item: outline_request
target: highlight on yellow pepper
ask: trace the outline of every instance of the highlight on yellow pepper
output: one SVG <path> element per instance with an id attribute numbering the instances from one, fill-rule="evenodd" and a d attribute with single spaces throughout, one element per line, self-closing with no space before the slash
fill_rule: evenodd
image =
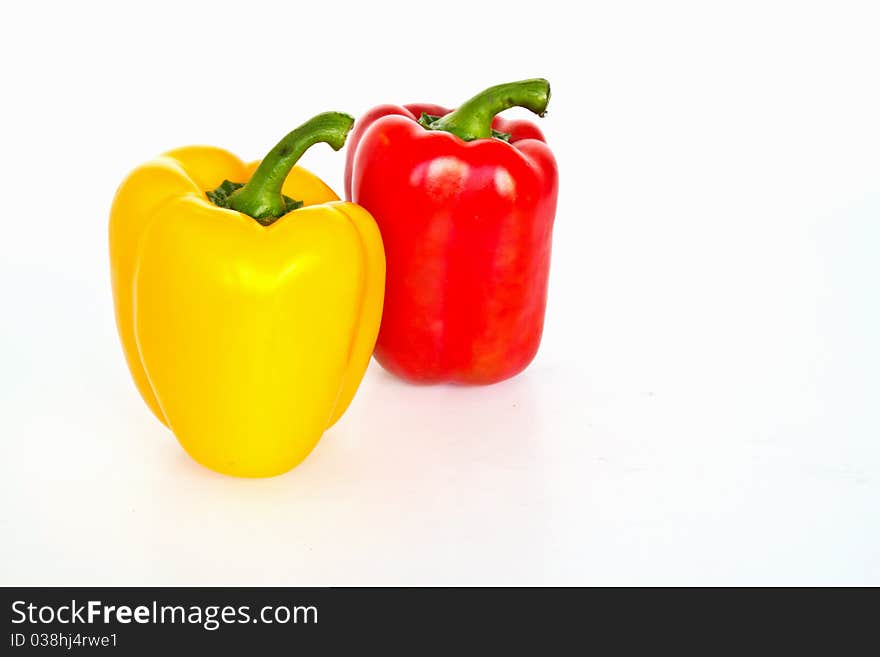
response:
<path id="1" fill-rule="evenodd" d="M 369 362 L 378 332 L 384 296 L 385 260 L 381 237 L 371 214 L 356 204 L 341 201 L 325 183 L 295 163 L 309 146 L 323 141 L 339 151 L 354 121 L 346 114 L 324 112 L 282 138 L 261 163 L 246 164 L 225 150 L 200 145 L 173 150 L 135 169 L 119 187 L 111 209 L 109 232 L 111 275 L 117 325 L 127 363 L 138 390 L 156 417 L 170 428 L 185 450 L 198 462 L 220 473 L 249 477 L 273 476 L 293 468 L 311 452 L 323 433 L 348 409 Z"/>

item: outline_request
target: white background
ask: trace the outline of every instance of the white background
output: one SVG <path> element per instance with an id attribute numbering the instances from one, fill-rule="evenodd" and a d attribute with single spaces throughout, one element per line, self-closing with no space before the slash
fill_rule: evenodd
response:
<path id="1" fill-rule="evenodd" d="M 13 3 L 2 15 L 0 310 L 0 584 L 880 584 L 880 302 L 880 19 L 871 2 L 480 3 L 438 0 L 421 3 L 151 3 L 137 10 L 120 3 Z M 554 84 L 550 112 L 540 123 L 557 155 L 561 178 L 546 332 L 540 354 L 525 374 L 488 388 L 415 387 L 398 382 L 373 362 L 353 406 L 300 468 L 272 480 L 235 480 L 194 465 L 142 403 L 128 375 L 116 335 L 109 284 L 106 227 L 113 191 L 129 170 L 163 150 L 191 143 L 217 144 L 256 159 L 288 130 L 324 109 L 360 113 L 380 102 L 431 101 L 453 105 L 489 84 L 541 75 Z M 302 162 L 341 190 L 343 156 L 319 145 Z"/>

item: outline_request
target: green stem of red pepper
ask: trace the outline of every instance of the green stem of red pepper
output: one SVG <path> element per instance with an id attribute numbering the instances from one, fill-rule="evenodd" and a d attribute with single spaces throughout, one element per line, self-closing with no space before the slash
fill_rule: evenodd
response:
<path id="1" fill-rule="evenodd" d="M 450 132 L 465 141 L 492 137 L 492 122 L 496 114 L 515 106 L 523 107 L 540 116 L 545 114 L 550 95 L 550 86 L 547 80 L 539 78 L 496 85 L 481 92 L 465 102 L 454 111 L 438 119 L 431 121 L 421 120 L 421 124 L 428 129 Z"/>
<path id="2" fill-rule="evenodd" d="M 249 181 L 243 185 L 226 182 L 208 195 L 215 204 L 247 214 L 263 225 L 270 224 L 283 215 L 302 204 L 282 195 L 282 187 L 290 171 L 306 150 L 314 144 L 324 142 L 337 151 L 344 145 L 346 138 L 354 123 L 354 119 L 345 113 L 326 112 L 312 118 L 285 136 L 264 158 Z"/>

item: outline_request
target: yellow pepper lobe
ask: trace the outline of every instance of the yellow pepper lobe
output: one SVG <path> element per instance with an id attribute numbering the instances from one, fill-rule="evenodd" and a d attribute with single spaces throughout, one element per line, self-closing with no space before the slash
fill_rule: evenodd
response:
<path id="1" fill-rule="evenodd" d="M 203 193 L 225 180 L 247 180 L 255 165 L 245 165 L 220 149 L 196 147 L 175 151 L 135 171 L 121 188 L 111 215 L 111 259 L 119 331 L 133 377 L 147 403 L 172 430 L 186 451 L 201 464 L 225 474 L 254 477 L 278 475 L 295 466 L 311 451 L 326 428 L 342 415 L 355 393 L 369 361 L 379 328 L 384 290 L 384 253 L 376 224 L 365 209 L 338 201 L 327 185 L 297 166 L 285 184 L 285 193 L 304 200 L 306 205 L 265 228 L 246 215 L 212 206 Z"/>

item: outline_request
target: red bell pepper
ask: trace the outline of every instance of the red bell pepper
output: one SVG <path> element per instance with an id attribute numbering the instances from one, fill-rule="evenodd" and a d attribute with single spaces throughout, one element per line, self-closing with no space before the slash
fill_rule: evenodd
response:
<path id="1" fill-rule="evenodd" d="M 377 221 L 385 245 L 387 268 L 385 304 L 375 355 L 384 368 L 410 381 L 486 384 L 504 380 L 522 371 L 536 355 L 542 334 L 550 260 L 552 227 L 556 208 L 558 176 L 555 160 L 540 131 L 532 122 L 503 120 L 494 115 L 508 108 L 519 105 L 543 116 L 551 91 L 546 80 L 537 79 L 493 86 L 452 111 L 435 105 L 379 106 L 364 115 L 349 139 L 345 180 L 346 197 L 367 209 Z"/>

